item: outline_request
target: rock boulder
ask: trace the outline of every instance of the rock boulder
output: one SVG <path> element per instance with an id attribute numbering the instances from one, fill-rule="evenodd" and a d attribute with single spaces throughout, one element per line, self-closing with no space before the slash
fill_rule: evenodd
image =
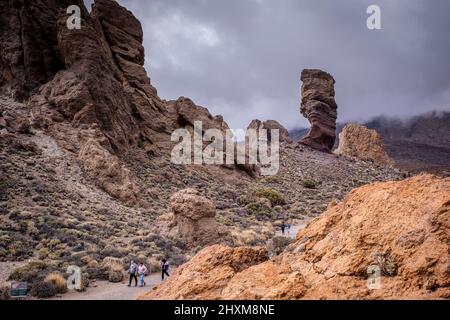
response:
<path id="1" fill-rule="evenodd" d="M 339 135 L 339 145 L 335 152 L 336 154 L 358 158 L 367 161 L 372 161 L 379 165 L 391 165 L 393 162 L 385 151 L 381 136 L 375 131 L 364 126 L 356 124 L 347 124 L 343 129 Z"/>
<path id="2" fill-rule="evenodd" d="M 202 245 L 216 243 L 220 240 L 220 235 L 223 235 L 223 231 L 219 224 L 215 221 L 216 209 L 214 203 L 205 197 L 201 196 L 197 190 L 188 188 L 180 191 L 174 194 L 170 199 L 170 205 L 178 231 L 179 236 L 190 245 Z"/>
<path id="3" fill-rule="evenodd" d="M 290 137 L 289 138 L 289 133 L 287 129 L 278 122 L 274 120 L 260 121 L 262 120 L 254 119 L 256 120 L 252 120 L 250 124 L 248 125 L 247 129 L 256 129 L 254 130 L 264 129 L 268 130 L 268 141 L 271 141 L 270 136 L 270 130 L 274 129 L 278 129 L 279 130 L 279 134 L 280 142 L 284 142 L 291 143 L 292 141 Z"/>
<path id="4" fill-rule="evenodd" d="M 222 290 L 235 275 L 252 266 L 269 259 L 267 251 L 264 247 L 244 247 L 232 248 L 220 245 L 214 245 L 201 250 L 197 255 L 188 262 L 180 267 L 176 271 L 159 289 L 148 294 L 143 295 L 140 299 L 219 299 L 222 295 Z"/>

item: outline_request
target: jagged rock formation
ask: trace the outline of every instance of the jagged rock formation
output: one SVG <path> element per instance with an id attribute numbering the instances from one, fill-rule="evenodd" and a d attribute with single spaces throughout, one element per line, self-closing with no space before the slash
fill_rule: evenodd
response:
<path id="1" fill-rule="evenodd" d="M 169 138 L 174 129 L 181 127 L 192 127 L 194 119 L 202 121 L 204 130 L 209 128 L 228 129 L 221 116 L 213 117 L 206 108 L 197 106 L 189 99 L 182 97 L 175 101 L 164 101 L 159 98 L 144 68 L 144 49 L 142 45 L 143 35 L 140 22 L 127 10 L 112 0 L 95 0 L 90 15 L 80 0 L 75 2 L 42 0 L 29 5 L 22 1 L 9 1 L 0 11 L 0 23 L 5 26 L 0 33 L 2 42 L 1 75 L 0 90 L 28 103 L 34 128 L 43 129 L 55 138 L 61 146 L 76 154 L 86 171 L 102 188 L 131 205 L 144 205 L 139 198 L 142 188 L 131 174 L 121 170 L 113 170 L 104 164 L 113 159 L 115 169 L 123 166 L 121 162 L 130 148 L 139 145 L 149 152 L 168 152 L 173 145 Z M 66 12 L 67 7 L 74 4 L 81 8 L 81 29 L 67 29 L 66 21 L 69 16 Z M 80 139 L 84 130 L 88 130 L 92 139 Z M 106 185 L 104 177 L 112 177 Z M 89 163 L 82 163 L 90 158 Z M 89 140 L 89 146 L 84 145 Z"/>
<path id="2" fill-rule="evenodd" d="M 158 290 L 140 298 L 143 299 L 214 299 L 219 299 L 222 295 L 221 289 L 227 285 L 228 281 L 240 272 L 252 266 L 267 260 L 268 256 L 267 250 L 263 247 L 245 247 L 231 248 L 220 245 L 216 245 L 205 248 L 201 251 L 192 259 L 177 270 L 175 274 L 168 279 L 169 285 L 164 285 Z"/>
<path id="3" fill-rule="evenodd" d="M 264 129 L 268 130 L 268 141 L 271 141 L 270 132 L 270 130 L 274 129 L 278 129 L 279 130 L 279 134 L 280 142 L 284 142 L 291 143 L 292 141 L 290 137 L 289 138 L 289 133 L 287 129 L 278 122 L 274 120 L 261 121 L 257 119 L 254 120 L 253 119 L 249 125 L 248 125 L 247 129 L 256 129 L 254 130 Z"/>
<path id="4" fill-rule="evenodd" d="M 30 3 L 26 1 L 4 1 L 0 9 L 0 20 L 2 27 L 0 31 L 0 41 L 1 45 L 0 52 L 0 85 L 2 93 L 10 93 L 15 99 L 24 100 L 41 85 L 51 80 L 57 71 L 63 68 L 63 62 L 58 47 L 56 20 L 61 10 L 71 5 L 77 5 L 84 9 L 83 5 L 81 0 L 66 0 L 58 1 L 58 6 L 52 1 L 41 0 Z"/>
<path id="5" fill-rule="evenodd" d="M 331 75 L 323 71 L 315 69 L 304 69 L 301 74 L 302 87 L 301 88 L 301 106 L 300 110 L 302 115 L 308 119 L 311 124 L 311 127 L 307 135 L 300 140 L 300 143 L 304 144 L 321 151 L 331 152 L 335 141 L 336 133 L 337 105 L 334 98 L 335 94 L 334 88 L 335 80 Z"/>
<path id="6" fill-rule="evenodd" d="M 83 278 L 104 279 L 101 267 L 103 258 L 113 256 L 124 260 L 168 257 L 173 265 L 179 265 L 202 248 L 202 241 L 190 243 L 179 235 L 175 218 L 162 225 L 158 220 L 166 215 L 170 197 L 181 189 L 193 188 L 216 204 L 217 238 L 210 241 L 231 245 L 262 245 L 273 235 L 273 221 L 288 213 L 292 218 L 308 219 L 321 213 L 331 198 L 341 198 L 356 186 L 371 182 L 402 178 L 402 173 L 395 170 L 316 151 L 301 145 L 285 143 L 280 151 L 280 168 L 278 176 L 252 179 L 234 166 L 186 166 L 173 164 L 167 151 L 171 149 L 170 133 L 177 128 L 192 128 L 194 119 L 203 120 L 203 130 L 214 127 L 224 131 L 227 127 L 221 116 L 212 116 L 206 109 L 183 97 L 171 102 L 159 98 L 143 68 L 142 31 L 138 21 L 124 8 L 113 1 L 96 0 L 91 15 L 85 10 L 81 1 L 63 1 L 41 0 L 30 2 L 11 0 L 0 7 L 2 45 L 0 67 L 0 261 L 20 261 L 37 258 L 49 267 L 74 264 L 82 268 Z M 256 190 L 270 188 L 284 200 L 282 206 L 258 206 L 267 199 L 252 204 L 242 200 Z M 65 10 L 69 4 L 79 4 L 82 18 L 80 30 L 68 30 L 64 24 L 68 16 Z M 301 181 L 315 180 L 316 189 L 307 189 Z M 254 175 L 255 167 L 237 166 Z"/>
<path id="7" fill-rule="evenodd" d="M 425 299 L 450 297 L 450 278 L 448 273 L 450 262 L 449 248 L 450 208 L 450 178 L 444 179 L 429 175 L 422 175 L 398 182 L 375 183 L 355 189 L 340 203 L 331 205 L 323 214 L 298 233 L 296 242 L 290 245 L 285 252 L 273 260 L 254 265 L 240 272 L 226 273 L 229 260 L 218 262 L 215 257 L 225 248 L 211 247 L 206 249 L 189 263 L 180 268 L 180 272 L 154 292 L 146 294 L 143 298 L 182 298 L 191 299 L 202 298 L 225 299 L 382 299 L 416 298 Z M 369 271 L 374 268 L 380 272 L 380 287 L 376 290 L 368 286 Z M 195 270 L 202 276 L 192 279 L 196 285 L 183 287 Z M 228 281 L 213 281 L 226 278 Z"/>
<path id="8" fill-rule="evenodd" d="M 215 220 L 216 212 L 216 208 L 213 202 L 205 197 L 201 196 L 197 190 L 188 188 L 180 191 L 174 194 L 170 199 L 171 210 L 174 216 L 175 224 L 177 229 L 176 234 L 191 246 L 203 245 L 215 243 L 222 239 L 225 233 L 220 226 Z"/>
<path id="9" fill-rule="evenodd" d="M 392 165 L 393 161 L 389 157 L 384 148 L 384 145 L 381 136 L 375 131 L 361 125 L 355 124 L 347 124 L 343 129 L 339 135 L 339 145 L 335 152 L 336 154 L 358 158 L 365 161 L 372 161 L 376 164 L 381 165 Z"/>

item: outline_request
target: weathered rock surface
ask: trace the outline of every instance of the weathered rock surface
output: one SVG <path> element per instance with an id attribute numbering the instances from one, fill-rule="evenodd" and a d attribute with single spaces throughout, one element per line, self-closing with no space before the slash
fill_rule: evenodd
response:
<path id="1" fill-rule="evenodd" d="M 358 158 L 365 161 L 372 161 L 379 165 L 390 165 L 394 163 L 389 157 L 385 150 L 382 138 L 376 131 L 361 125 L 355 124 L 347 124 L 343 129 L 339 135 L 339 145 L 335 152 L 336 154 Z"/>
<path id="2" fill-rule="evenodd" d="M 2 27 L 0 31 L 0 80 L 0 91 L 9 95 L 19 100 L 23 100 L 29 97 L 31 93 L 41 85 L 51 80 L 57 71 L 63 67 L 63 62 L 58 48 L 56 20 L 61 11 L 71 5 L 77 5 L 84 9 L 83 5 L 81 0 L 62 0 L 57 2 L 45 0 L 35 1 L 3 1 L 0 11 L 0 20 Z"/>
<path id="3" fill-rule="evenodd" d="M 260 121 L 262 120 L 254 119 L 256 120 L 252 120 L 250 124 L 248 125 L 247 129 L 256 129 L 254 130 L 264 129 L 268 130 L 268 141 L 271 141 L 270 132 L 270 130 L 275 129 L 279 130 L 279 136 L 280 142 L 284 142 L 291 143 L 292 141 L 290 137 L 289 138 L 289 133 L 287 129 L 278 122 L 274 120 Z"/>
<path id="4" fill-rule="evenodd" d="M 173 144 L 170 139 L 172 131 L 181 127 L 191 128 L 195 120 L 202 120 L 204 129 L 215 128 L 222 130 L 229 128 L 221 116 L 212 116 L 207 109 L 196 105 L 189 99 L 182 97 L 175 101 L 164 101 L 159 98 L 144 68 L 143 32 L 140 22 L 127 10 L 115 1 L 107 0 L 95 0 L 90 14 L 81 1 L 61 1 L 41 0 L 29 5 L 17 0 L 9 2 L 0 9 L 0 25 L 5 26 L 0 33 L 2 44 L 0 66 L 0 91 L 27 102 L 32 125 L 51 134 L 61 146 L 76 154 L 81 152 L 81 145 L 78 138 L 86 128 L 96 127 L 95 137 L 104 149 L 101 153 L 122 162 L 131 148 L 138 146 L 149 152 L 169 152 Z M 121 200 L 127 199 L 127 203 L 143 203 L 136 199 L 130 202 L 135 192 L 135 187 L 126 195 L 122 192 L 130 186 L 124 179 L 121 170 L 109 170 L 108 175 L 116 173 L 120 176 L 111 176 L 110 183 L 106 184 L 97 171 L 86 170 L 86 174 L 97 180 L 97 184 Z M 76 4 L 81 8 L 81 29 L 67 29 L 67 6 Z M 1 127 L 13 127 L 7 123 L 12 116 L 5 114 L 0 122 Z M 26 126 L 16 123 L 13 130 L 24 131 Z M 82 162 L 88 159 L 85 150 L 77 158 Z M 93 167 L 91 161 L 83 167 Z M 68 137 L 74 137 L 68 143 Z"/>
<path id="5" fill-rule="evenodd" d="M 201 196 L 197 190 L 188 188 L 180 191 L 174 194 L 170 199 L 170 204 L 177 228 L 177 231 L 180 237 L 190 245 L 202 245 L 216 243 L 224 236 L 225 232 L 215 220 L 216 210 L 214 203 L 205 197 Z"/>
<path id="6" fill-rule="evenodd" d="M 87 171 L 88 175 L 94 178 L 98 186 L 117 198 L 131 205 L 139 204 L 139 198 L 138 196 L 141 190 L 131 172 L 123 165 L 118 157 L 112 154 L 107 150 L 96 140 L 92 138 L 90 138 L 83 141 L 78 155 L 78 159 L 81 163 L 84 170 Z"/>
<path id="7" fill-rule="evenodd" d="M 214 245 L 201 250 L 194 258 L 179 268 L 159 289 L 141 297 L 141 299 L 220 299 L 222 295 L 222 290 L 235 275 L 251 266 L 267 260 L 268 256 L 267 250 L 263 247 L 245 247 L 231 248 L 220 245 Z"/>
<path id="8" fill-rule="evenodd" d="M 421 175 L 403 181 L 370 184 L 354 190 L 340 203 L 329 207 L 323 214 L 298 233 L 296 242 L 290 245 L 285 252 L 273 260 L 257 264 L 240 272 L 226 273 L 227 263 L 215 258 L 220 251 L 217 247 L 207 248 L 180 269 L 171 280 L 161 285 L 159 289 L 144 296 L 144 298 L 195 299 L 199 298 L 228 299 L 356 299 L 450 298 L 450 279 L 449 274 L 450 262 L 449 247 L 450 233 L 450 178 L 444 179 L 429 175 Z M 371 266 L 380 269 L 380 289 L 368 289 L 368 270 Z M 179 293 L 189 281 L 195 281 L 195 287 Z M 215 284 L 215 280 L 226 279 L 226 283 Z"/>
<path id="9" fill-rule="evenodd" d="M 336 133 L 337 105 L 334 98 L 335 94 L 334 88 L 335 80 L 331 75 L 323 71 L 316 69 L 304 69 L 301 74 L 302 87 L 301 88 L 301 114 L 309 120 L 311 127 L 307 135 L 300 140 L 300 143 L 304 144 L 321 151 L 330 152 L 334 144 Z"/>

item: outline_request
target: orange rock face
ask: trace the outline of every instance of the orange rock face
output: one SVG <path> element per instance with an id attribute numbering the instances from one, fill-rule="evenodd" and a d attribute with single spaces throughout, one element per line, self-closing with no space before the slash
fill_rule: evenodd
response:
<path id="1" fill-rule="evenodd" d="M 143 296 L 143 298 L 186 299 L 415 299 L 450 298 L 450 258 L 449 254 L 450 226 L 450 178 L 439 178 L 429 175 L 421 175 L 403 181 L 370 184 L 354 190 L 340 203 L 331 207 L 297 234 L 297 241 L 289 246 L 277 259 L 258 263 L 260 255 L 248 248 L 229 248 L 218 246 L 208 247 L 177 271 L 175 276 L 155 291 Z M 379 271 L 379 277 L 373 278 L 370 269 Z M 376 279 L 377 286 L 372 286 L 371 279 Z M 242 250 L 253 252 L 244 254 Z M 240 268 L 232 268 L 237 264 Z"/>
<path id="2" fill-rule="evenodd" d="M 203 245 L 201 246 L 210 245 L 216 243 L 225 235 L 222 227 L 215 221 L 216 208 L 213 202 L 205 197 L 201 196 L 197 190 L 188 188 L 177 192 L 170 199 L 171 208 L 178 231 L 177 233 L 179 237 L 187 242 L 190 246 Z"/>
<path id="3" fill-rule="evenodd" d="M 390 165 L 394 163 L 389 157 L 384 148 L 383 142 L 381 137 L 375 130 L 369 129 L 364 126 L 356 124 L 348 124 L 343 129 L 339 135 L 339 145 L 335 152 L 337 154 L 358 158 L 362 160 L 369 160 L 379 165 Z"/>
<path id="4" fill-rule="evenodd" d="M 262 262 L 268 259 L 268 254 L 266 249 L 262 247 L 247 247 L 231 248 L 220 245 L 213 245 L 202 250 L 192 259 L 181 267 L 158 289 L 142 296 L 140 299 L 220 299 L 222 296 L 222 291 L 233 277 L 240 272 L 251 266 Z"/>

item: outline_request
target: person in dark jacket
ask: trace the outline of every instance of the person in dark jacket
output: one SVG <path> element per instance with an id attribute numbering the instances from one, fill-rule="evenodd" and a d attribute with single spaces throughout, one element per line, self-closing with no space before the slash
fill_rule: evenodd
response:
<path id="1" fill-rule="evenodd" d="M 167 260 L 166 259 L 162 259 L 161 265 L 162 275 L 162 280 L 164 280 L 164 277 L 165 275 L 170 276 L 168 272 L 169 268 L 169 264 Z"/>
<path id="2" fill-rule="evenodd" d="M 137 278 L 138 266 L 132 259 L 130 266 L 130 274 L 128 287 L 129 286 L 130 288 L 133 278 L 135 282 L 135 287 L 137 287 Z"/>

